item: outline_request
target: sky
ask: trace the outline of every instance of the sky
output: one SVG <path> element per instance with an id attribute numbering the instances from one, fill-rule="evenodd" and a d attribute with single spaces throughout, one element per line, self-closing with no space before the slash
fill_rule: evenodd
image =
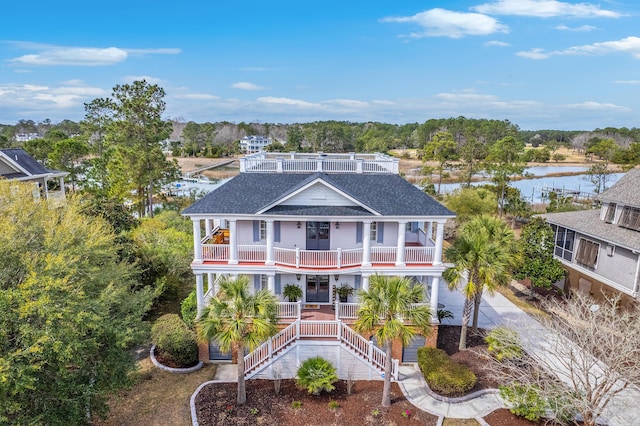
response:
<path id="1" fill-rule="evenodd" d="M 453 1 L 376 0 L 218 1 L 113 0 L 100 2 L 22 0 L 3 2 L 0 29 L 0 124 L 14 124 L 21 119 L 40 121 L 83 120 L 85 103 L 111 95 L 114 86 L 144 79 L 165 89 L 165 118 L 199 122 L 236 122 L 299 123 L 326 120 L 404 124 L 451 117 L 508 120 L 524 130 L 589 130 L 608 127 L 640 127 L 640 3 L 635 0 L 588 2 L 544 0 Z"/>

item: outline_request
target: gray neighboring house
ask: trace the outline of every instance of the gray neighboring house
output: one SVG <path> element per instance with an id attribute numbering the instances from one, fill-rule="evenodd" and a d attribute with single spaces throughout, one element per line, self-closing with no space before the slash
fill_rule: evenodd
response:
<path id="1" fill-rule="evenodd" d="M 66 172 L 48 169 L 41 164 L 33 157 L 21 148 L 9 148 L 7 149 L 0 149 L 0 178 L 11 179 L 23 182 L 33 182 L 38 189 L 40 194 L 46 198 L 65 198 L 64 178 L 69 174 Z M 53 191 L 48 190 L 48 182 L 52 180 L 57 180 L 59 190 Z"/>
<path id="2" fill-rule="evenodd" d="M 600 209 L 560 213 L 553 213 L 542 215 L 555 231 L 555 257 L 561 261 L 569 273 L 565 281 L 565 287 L 600 299 L 604 295 L 621 294 L 623 306 L 637 301 L 640 289 L 640 169 L 636 168 L 626 173 L 619 181 L 596 197 L 601 204 Z"/>
<path id="3" fill-rule="evenodd" d="M 248 275 L 253 291 L 267 290 L 278 298 L 278 326 L 283 329 L 260 358 L 260 350 L 246 356 L 246 368 L 251 377 L 263 377 L 259 370 L 270 364 L 266 358 L 282 359 L 280 367 L 283 377 L 295 377 L 295 366 L 309 355 L 321 354 L 339 365 L 341 375 L 353 374 L 363 379 L 380 378 L 378 368 L 384 355 L 377 352 L 368 336 L 360 336 L 351 329 L 359 304 L 356 290 L 369 289 L 369 280 L 375 275 L 406 276 L 422 287 L 432 308 L 432 320 L 437 328 L 438 284 L 446 265 L 442 261 L 444 223 L 456 215 L 399 175 L 397 159 L 382 154 L 316 154 L 262 152 L 240 158 L 240 174 L 182 211 L 193 221 L 194 243 L 194 259 L 191 266 L 196 277 L 197 304 L 199 313 L 218 289 L 218 280 L 225 276 Z M 412 349 L 394 345 L 393 358 L 409 362 L 419 347 L 427 343 L 423 337 L 412 343 Z M 297 302 L 288 301 L 283 292 L 288 285 L 300 287 L 301 297 Z M 203 360 L 216 360 L 224 356 L 212 345 L 200 353 Z M 280 340 L 295 343 L 299 349 L 284 353 L 293 347 L 274 348 Z M 340 296 L 339 289 L 348 286 L 355 292 Z M 374 365 L 373 370 L 360 369 L 365 365 Z"/>

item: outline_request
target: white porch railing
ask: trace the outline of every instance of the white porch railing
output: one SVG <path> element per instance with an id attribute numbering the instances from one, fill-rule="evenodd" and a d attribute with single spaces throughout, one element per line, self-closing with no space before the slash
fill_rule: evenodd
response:
<path id="1" fill-rule="evenodd" d="M 266 366 L 271 362 L 288 346 L 303 337 L 314 338 L 335 338 L 349 351 L 380 371 L 384 371 L 386 355 L 382 350 L 373 345 L 373 342 L 369 341 L 340 321 L 304 321 L 298 320 L 287 327 L 261 345 L 256 349 L 244 357 L 245 369 L 245 378 L 248 379 L 256 373 L 260 367 Z M 398 360 L 392 359 L 392 377 L 397 381 L 399 364 Z"/>
<path id="2" fill-rule="evenodd" d="M 299 268 L 336 268 L 356 266 L 362 264 L 363 252 L 361 248 L 352 249 L 322 250 L 308 250 L 280 248 L 274 248 L 274 263 Z M 404 247 L 406 264 L 428 264 L 433 262 L 435 247 Z M 266 262 L 266 245 L 239 245 L 238 250 L 238 260 L 244 262 Z M 228 244 L 202 244 L 202 260 L 207 261 L 228 261 L 230 253 Z M 396 263 L 397 247 L 371 247 L 371 263 Z"/>
<path id="3" fill-rule="evenodd" d="M 399 159 L 382 154 L 327 154 L 271 153 L 261 152 L 240 158 L 240 172 L 245 173 L 275 172 L 280 173 L 308 173 L 312 172 L 333 173 L 342 173 L 346 172 L 357 173 L 382 173 L 397 174 L 399 170 Z"/>
<path id="4" fill-rule="evenodd" d="M 295 319 L 299 320 L 301 317 L 302 305 L 302 301 L 296 302 L 278 302 L 277 305 L 278 310 L 276 315 L 278 319 Z"/>
<path id="5" fill-rule="evenodd" d="M 351 320 L 357 318 L 357 311 L 360 304 L 358 303 L 349 303 L 336 301 L 336 307 L 335 312 L 336 316 L 336 320 L 345 320 L 343 319 Z"/>

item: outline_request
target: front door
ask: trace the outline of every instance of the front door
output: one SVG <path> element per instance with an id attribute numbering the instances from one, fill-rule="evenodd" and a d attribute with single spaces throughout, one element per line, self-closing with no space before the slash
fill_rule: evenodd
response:
<path id="1" fill-rule="evenodd" d="M 306 222 L 306 250 L 330 250 L 330 242 L 329 238 L 330 232 L 330 222 Z"/>
<path id="2" fill-rule="evenodd" d="M 309 303 L 313 302 L 318 303 L 328 303 L 329 301 L 330 286 L 329 275 L 307 275 L 306 296 L 306 302 Z"/>

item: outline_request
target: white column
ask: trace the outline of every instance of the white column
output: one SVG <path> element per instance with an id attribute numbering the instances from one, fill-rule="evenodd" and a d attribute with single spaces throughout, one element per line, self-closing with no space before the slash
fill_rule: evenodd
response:
<path id="1" fill-rule="evenodd" d="M 406 227 L 406 221 L 399 221 L 398 224 L 397 250 L 396 257 L 396 266 L 400 267 L 405 266 L 405 245 L 406 237 L 405 233 Z"/>
<path id="2" fill-rule="evenodd" d="M 266 220 L 266 258 L 265 265 L 274 265 L 274 220 Z"/>
<path id="3" fill-rule="evenodd" d="M 432 323 L 438 323 L 438 316 L 437 314 L 438 308 L 439 286 L 440 276 L 436 276 L 432 278 L 431 283 L 430 307 L 431 313 L 431 319 Z"/>
<path id="4" fill-rule="evenodd" d="M 362 266 L 371 266 L 371 261 L 370 250 L 371 246 L 370 237 L 371 223 L 372 222 L 368 221 L 363 223 L 363 247 L 362 262 Z"/>
<path id="5" fill-rule="evenodd" d="M 192 219 L 193 227 L 194 249 L 194 262 L 202 262 L 202 249 L 201 242 L 202 236 L 201 238 L 200 219 Z"/>
<path id="6" fill-rule="evenodd" d="M 204 297 L 203 274 L 196 274 L 196 288 L 197 310 L 197 317 L 201 317 L 200 316 L 204 308 Z"/>
<path id="7" fill-rule="evenodd" d="M 212 233 L 212 224 L 210 219 L 205 219 L 205 232 L 206 232 L 205 236 L 210 237 Z"/>
<path id="8" fill-rule="evenodd" d="M 362 286 L 363 290 L 368 291 L 369 289 L 369 275 L 362 274 Z"/>
<path id="9" fill-rule="evenodd" d="M 64 182 L 64 177 L 60 177 L 59 179 L 59 183 L 61 190 L 62 197 L 64 198 L 66 193 Z"/>
<path id="10" fill-rule="evenodd" d="M 214 274 L 212 273 L 207 273 L 207 291 L 211 291 L 211 295 L 215 295 L 216 292 L 214 288 L 213 290 L 215 280 L 214 279 Z"/>
<path id="11" fill-rule="evenodd" d="M 426 223 L 426 230 L 425 232 L 428 240 L 431 240 L 433 237 L 433 222 L 430 221 Z"/>
<path id="12" fill-rule="evenodd" d="M 275 273 L 271 273 L 273 274 L 268 274 L 267 281 L 268 290 L 271 294 L 275 295 Z"/>
<path id="13" fill-rule="evenodd" d="M 433 265 L 441 265 L 442 263 L 443 242 L 444 230 L 444 222 L 438 222 L 437 224 L 436 237 L 435 246 L 434 261 Z"/>
<path id="14" fill-rule="evenodd" d="M 237 235 L 237 222 L 235 219 L 229 221 L 229 264 L 238 264 L 238 258 Z"/>

